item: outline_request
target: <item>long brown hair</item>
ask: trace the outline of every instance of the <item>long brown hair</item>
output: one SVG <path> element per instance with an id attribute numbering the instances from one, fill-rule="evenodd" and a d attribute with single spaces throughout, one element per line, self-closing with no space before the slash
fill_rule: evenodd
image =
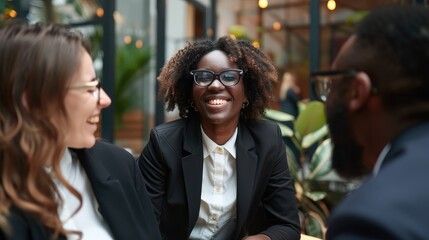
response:
<path id="1" fill-rule="evenodd" d="M 74 232 L 64 230 L 57 211 L 62 202 L 53 178 L 54 177 L 82 202 L 80 194 L 67 183 L 60 171 L 60 160 L 66 148 L 63 129 L 58 128 L 59 124 L 52 121 L 52 114 L 58 114 L 65 122 L 67 118 L 64 101 L 71 78 L 78 70 L 82 49 L 89 50 L 81 35 L 58 25 L 18 25 L 14 24 L 0 29 L 0 178 L 0 229 L 6 232 L 10 232 L 10 227 L 7 222 L 7 218 L 12 206 L 32 215 L 53 232 L 53 238 Z M 45 168 L 49 165 L 53 169 L 49 174 Z"/>

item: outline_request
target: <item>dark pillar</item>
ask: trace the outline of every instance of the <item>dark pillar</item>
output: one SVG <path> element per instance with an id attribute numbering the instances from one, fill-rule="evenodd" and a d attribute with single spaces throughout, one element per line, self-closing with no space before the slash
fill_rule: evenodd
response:
<path id="1" fill-rule="evenodd" d="M 413 0 L 413 4 L 417 5 L 421 5 L 426 6 L 426 0 Z"/>
<path id="2" fill-rule="evenodd" d="M 102 117 L 101 138 L 113 143 L 114 139 L 114 116 L 115 100 L 114 98 L 115 76 L 115 24 L 113 14 L 116 8 L 116 0 L 110 0 L 108 1 L 100 1 L 104 10 L 104 14 L 102 18 L 103 36 L 102 40 L 103 58 L 103 67 L 102 72 L 103 84 L 103 88 L 112 100 L 112 105 L 102 111 Z"/>
<path id="3" fill-rule="evenodd" d="M 27 18 L 26 18 L 29 12 L 29 0 L 13 0 L 15 1 L 11 1 L 11 3 L 14 9 L 17 13 L 16 19 L 25 20 L 26 22 Z M 2 4 L 4 4 L 9 0 L 4 0 Z"/>
<path id="4" fill-rule="evenodd" d="M 166 46 L 165 42 L 166 28 L 165 16 L 166 18 L 166 0 L 157 0 L 157 26 L 156 49 L 156 63 L 157 75 L 159 74 L 165 62 L 165 50 Z M 156 98 L 155 121 L 155 125 L 159 125 L 165 121 L 165 111 L 164 102 L 159 100 L 158 96 L 159 88 L 159 83 L 160 82 L 156 81 L 156 85 L 155 94 Z"/>
<path id="5" fill-rule="evenodd" d="M 152 118 L 151 107 L 152 109 L 152 103 L 149 97 L 154 90 L 150 88 L 151 86 L 151 82 L 152 74 L 146 74 L 143 78 L 143 90 L 142 88 L 143 96 L 143 105 L 142 109 L 143 117 L 143 123 L 142 121 L 143 126 L 142 130 L 143 142 L 145 144 L 149 138 L 150 132 L 152 127 L 150 119 Z M 143 7 L 142 11 L 143 17 L 143 22 L 142 24 L 144 33 L 143 40 L 145 46 L 150 44 L 150 39 L 149 35 L 150 29 L 150 8 L 151 0 L 143 0 Z M 151 51 L 151 57 L 153 54 Z"/>
<path id="6" fill-rule="evenodd" d="M 257 32 L 257 40 L 259 43 L 261 48 L 262 48 L 262 44 L 263 30 L 263 9 L 258 6 L 258 14 L 257 23 L 258 27 Z"/>
<path id="7" fill-rule="evenodd" d="M 310 74 L 311 72 L 319 69 L 320 65 L 320 1 L 318 0 L 310 0 L 310 39 L 310 62 L 309 70 Z M 309 93 L 310 99 L 314 100 L 315 99 L 315 95 L 313 92 L 312 88 L 309 88 Z"/>
<path id="8" fill-rule="evenodd" d="M 217 0 L 211 0 L 210 10 L 211 12 L 211 24 L 212 34 L 210 38 L 213 40 L 215 40 L 217 37 Z"/>

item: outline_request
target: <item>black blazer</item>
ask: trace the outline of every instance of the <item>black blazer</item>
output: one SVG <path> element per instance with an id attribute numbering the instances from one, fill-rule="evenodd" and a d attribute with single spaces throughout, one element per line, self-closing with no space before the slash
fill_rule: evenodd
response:
<path id="1" fill-rule="evenodd" d="M 160 239 L 160 235 L 157 226 L 151 203 L 149 198 L 140 172 L 133 156 L 123 149 L 108 143 L 101 142 L 97 142 L 94 147 L 87 149 L 74 149 L 78 156 L 79 160 L 86 172 L 99 205 L 98 211 L 102 214 L 112 232 L 114 239 L 119 240 L 129 240 Z M 29 234 L 21 237 L 15 236 L 7 239 L 50 239 L 45 236 L 50 233 L 36 221 L 27 215 L 18 211 L 17 214 L 12 214 L 12 228 L 17 230 L 20 234 L 24 232 Z"/>
<path id="2" fill-rule="evenodd" d="M 429 239 L 429 193 L 427 189 L 429 164 L 429 122 L 408 130 L 396 138 L 391 144 L 391 148 L 384 160 L 377 175 L 371 176 L 357 189 L 352 192 L 334 210 L 328 225 L 327 239 L 348 239 L 362 240 L 371 239 L 387 239 L 391 240 L 414 239 Z"/>
<path id="3" fill-rule="evenodd" d="M 236 144 L 237 184 L 237 226 L 232 235 L 226 239 L 238 239 L 248 234 L 254 234 L 261 231 L 274 239 L 300 239 L 300 229 L 297 208 L 293 186 L 293 180 L 289 174 L 285 151 L 285 145 L 281 137 L 280 131 L 277 125 L 271 122 L 261 120 L 247 124 L 239 123 Z M 202 182 L 203 152 L 202 138 L 199 117 L 190 119 L 182 119 L 166 123 L 152 129 L 149 141 L 138 160 L 146 182 L 148 191 L 153 203 L 163 239 L 183 240 L 188 239 L 199 215 Z M 251 224 L 260 205 L 263 207 L 266 218 L 265 226 Z"/>
<path id="4" fill-rule="evenodd" d="M 10 227 L 11 233 L 7 235 L 0 228 L 0 239 L 3 240 L 52 240 L 52 231 L 42 225 L 40 221 L 35 219 L 31 214 L 24 212 L 17 208 L 13 206 L 9 210 L 8 223 Z M 66 240 L 66 236 L 59 236 L 56 240 Z"/>

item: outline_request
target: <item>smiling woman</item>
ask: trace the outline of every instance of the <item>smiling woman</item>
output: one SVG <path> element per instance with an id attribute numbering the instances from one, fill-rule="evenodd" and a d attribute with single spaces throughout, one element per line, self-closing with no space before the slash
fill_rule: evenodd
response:
<path id="1" fill-rule="evenodd" d="M 80 34 L 58 25 L 37 25 L 9 25 L 0 30 L 0 123 L 0 239 L 28 240 L 35 239 L 159 239 L 152 208 L 144 186 L 143 180 L 134 158 L 126 151 L 110 144 L 97 141 L 94 135 L 99 122 L 101 110 L 109 106 L 111 101 L 101 87 L 100 82 L 96 77 L 88 47 Z"/>
<path id="2" fill-rule="evenodd" d="M 297 208 L 293 186 L 293 180 L 289 174 L 284 145 L 278 125 L 261 119 L 265 109 L 271 101 L 272 91 L 272 83 L 277 79 L 277 72 L 267 56 L 248 42 L 227 37 L 223 37 L 215 41 L 200 41 L 190 44 L 176 53 L 163 68 L 158 78 L 160 82 L 160 95 L 164 98 L 168 110 L 173 110 L 177 105 L 181 119 L 159 125 L 152 130 L 149 141 L 138 160 L 150 194 L 159 222 L 162 237 L 166 239 L 244 239 L 250 240 L 265 239 L 299 239 L 300 233 Z"/>

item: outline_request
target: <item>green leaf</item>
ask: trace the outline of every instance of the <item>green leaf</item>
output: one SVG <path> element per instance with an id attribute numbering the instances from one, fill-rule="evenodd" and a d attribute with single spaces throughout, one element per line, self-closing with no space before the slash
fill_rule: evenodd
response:
<path id="1" fill-rule="evenodd" d="M 234 35 L 237 39 L 242 39 L 251 40 L 248 34 L 247 33 L 247 28 L 245 26 L 241 25 L 233 25 L 229 27 L 228 32 L 230 35 Z"/>
<path id="2" fill-rule="evenodd" d="M 312 158 L 310 162 L 310 173 L 308 177 L 308 179 L 316 179 L 323 176 L 327 175 L 332 169 L 331 159 L 332 153 L 332 146 L 331 141 L 330 139 L 326 139 L 322 144 L 320 144 L 314 153 Z"/>
<path id="3" fill-rule="evenodd" d="M 265 118 L 275 121 L 279 126 L 283 137 L 292 137 L 294 134 L 294 132 L 291 128 L 281 122 L 293 121 L 294 119 L 294 117 L 292 115 L 279 111 L 272 109 L 266 109 L 265 112 Z"/>
<path id="4" fill-rule="evenodd" d="M 310 211 L 305 214 L 306 217 L 304 226 L 305 232 L 307 235 L 316 237 L 321 239 L 324 237 L 325 223 L 322 218 L 318 213 L 311 211 Z"/>
<path id="5" fill-rule="evenodd" d="M 316 131 L 312 133 L 310 133 L 305 136 L 304 137 L 302 141 L 302 148 L 306 149 L 313 145 L 313 144 L 326 137 L 327 135 L 328 137 L 329 131 L 327 125 L 325 125 Z"/>
<path id="6" fill-rule="evenodd" d="M 286 153 L 288 165 L 289 170 L 292 176 L 295 180 L 296 182 L 298 179 L 298 172 L 300 168 L 299 164 L 298 166 L 298 161 L 295 156 L 295 155 L 290 148 L 286 147 Z"/>
<path id="7" fill-rule="evenodd" d="M 369 12 L 370 11 L 356 11 L 350 15 L 345 19 L 344 18 L 344 23 L 349 24 L 355 24 L 361 21 Z"/>
<path id="8" fill-rule="evenodd" d="M 312 192 L 305 192 L 305 196 L 312 200 L 312 201 L 316 202 L 321 200 L 325 198 L 327 193 L 325 192 L 318 191 L 314 191 Z"/>
<path id="9" fill-rule="evenodd" d="M 308 103 L 304 110 L 299 114 L 295 122 L 295 130 L 297 133 L 296 135 L 302 139 L 307 135 L 318 130 L 326 124 L 326 120 L 324 108 L 324 104 L 318 101 L 313 101 Z"/>
<path id="10" fill-rule="evenodd" d="M 281 123 L 277 122 L 277 123 L 279 126 L 283 137 L 292 137 L 294 133 L 292 129 L 285 125 Z"/>
<path id="11" fill-rule="evenodd" d="M 287 121 L 291 121 L 295 120 L 295 117 L 292 115 L 285 113 L 284 112 L 272 109 L 266 109 L 265 112 L 265 117 L 269 118 L 269 119 L 282 122 Z"/>

